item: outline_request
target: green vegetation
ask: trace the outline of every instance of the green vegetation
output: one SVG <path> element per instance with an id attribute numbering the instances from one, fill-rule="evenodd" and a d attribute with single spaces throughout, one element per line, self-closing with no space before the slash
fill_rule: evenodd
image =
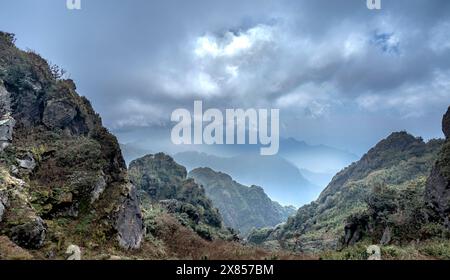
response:
<path id="1" fill-rule="evenodd" d="M 364 246 L 359 243 L 376 244 L 385 243 L 401 247 L 408 245 L 411 241 L 425 240 L 431 237 L 442 236 L 442 232 L 427 220 L 427 209 L 423 196 L 426 181 L 435 160 L 442 146 L 442 140 L 433 140 L 425 144 L 421 138 L 416 138 L 406 133 L 402 132 L 393 134 L 378 144 L 372 149 L 358 162 L 338 173 L 316 202 L 301 208 L 294 217 L 288 219 L 286 224 L 275 229 L 252 233 L 250 240 L 254 243 L 269 247 L 276 241 L 281 247 L 297 251 L 310 252 L 328 251 L 329 258 L 365 258 L 364 254 L 360 252 Z"/>
<path id="2" fill-rule="evenodd" d="M 170 156 L 161 153 L 154 155 L 148 155 L 130 162 L 129 173 L 130 179 L 138 188 L 142 206 L 145 212 L 150 213 L 154 212 L 153 208 L 158 209 L 164 208 L 167 213 L 172 213 L 182 225 L 191 229 L 206 240 L 212 240 L 217 238 L 226 239 L 232 239 L 234 233 L 223 227 L 222 220 L 218 210 L 214 208 L 212 202 L 206 197 L 205 190 L 191 179 L 187 178 L 187 173 L 185 168 L 174 161 Z"/>
<path id="3" fill-rule="evenodd" d="M 229 175 L 215 171 L 209 168 L 199 168 L 189 172 L 189 177 L 193 178 L 198 183 L 204 187 L 206 194 L 220 211 L 226 226 L 233 228 L 239 231 L 242 236 L 246 236 L 252 229 L 274 226 L 287 220 L 289 216 L 295 213 L 295 207 L 284 207 L 269 198 L 261 187 L 255 186 L 248 187 L 235 182 Z"/>

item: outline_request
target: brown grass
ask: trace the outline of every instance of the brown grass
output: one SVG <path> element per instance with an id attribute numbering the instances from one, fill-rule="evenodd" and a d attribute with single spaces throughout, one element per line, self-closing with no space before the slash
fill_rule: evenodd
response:
<path id="1" fill-rule="evenodd" d="M 29 260 L 33 258 L 34 257 L 25 250 L 14 244 L 10 239 L 5 236 L 0 236 L 0 260 Z"/>
<path id="2" fill-rule="evenodd" d="M 155 245 L 150 242 L 145 243 L 137 256 L 144 258 L 152 257 L 168 259 L 201 260 L 274 260 L 278 259 L 283 260 L 296 260 L 315 259 L 311 256 L 303 255 L 280 251 L 276 252 L 271 252 L 252 246 L 245 245 L 235 242 L 221 240 L 207 241 L 201 238 L 190 229 L 182 226 L 174 217 L 167 214 L 162 214 L 157 221 L 157 225 L 156 240 L 161 240 L 163 244 L 159 244 L 160 248 L 158 251 L 163 253 L 155 256 Z M 146 255 L 151 252 L 151 255 Z"/>

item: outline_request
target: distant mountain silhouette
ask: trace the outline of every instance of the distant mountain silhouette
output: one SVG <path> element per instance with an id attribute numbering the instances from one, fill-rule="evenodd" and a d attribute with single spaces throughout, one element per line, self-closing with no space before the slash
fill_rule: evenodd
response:
<path id="1" fill-rule="evenodd" d="M 298 168 L 288 161 L 279 156 L 261 156 L 258 154 L 244 154 L 232 157 L 221 157 L 195 152 L 182 152 L 174 155 L 175 160 L 186 167 L 190 170 L 203 167 L 208 167 L 221 172 L 227 173 L 236 180 L 246 185 L 258 185 L 263 186 L 266 193 L 274 200 L 286 205 L 293 205 L 297 206 L 302 205 L 316 199 L 321 190 L 302 175 Z"/>
<path id="2" fill-rule="evenodd" d="M 282 139 L 280 143 L 280 148 L 279 155 L 294 163 L 299 169 L 306 169 L 315 173 L 321 173 L 334 174 L 346 166 L 358 160 L 358 156 L 349 152 L 325 145 L 311 145 L 303 141 L 299 141 L 293 138 L 286 139 Z"/>

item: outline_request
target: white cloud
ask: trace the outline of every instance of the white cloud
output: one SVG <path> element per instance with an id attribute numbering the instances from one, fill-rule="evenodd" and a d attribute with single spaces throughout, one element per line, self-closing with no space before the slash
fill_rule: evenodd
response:
<path id="1" fill-rule="evenodd" d="M 356 100 L 356 103 L 363 109 L 372 112 L 387 110 L 396 111 L 400 113 L 402 118 L 413 118 L 423 116 L 429 108 L 441 105 L 443 100 L 450 101 L 450 71 L 435 71 L 431 80 L 425 83 L 411 84 L 407 84 L 394 91 L 379 93 L 370 93 L 359 96 Z"/>
<path id="2" fill-rule="evenodd" d="M 178 102 L 190 107 L 193 99 L 204 98 L 208 105 L 221 108 L 246 107 L 279 107 L 291 117 L 302 113 L 314 118 L 319 118 L 333 114 L 342 114 L 390 111 L 409 117 L 430 114 L 436 104 L 445 103 L 449 96 L 446 92 L 449 88 L 441 78 L 439 83 L 436 74 L 431 82 L 429 75 L 432 71 L 447 67 L 448 63 L 441 61 L 450 44 L 447 34 L 449 25 L 448 21 L 415 22 L 416 15 L 411 18 L 404 13 L 380 13 L 361 16 L 356 14 L 330 14 L 330 18 L 321 16 L 323 11 L 307 12 L 314 4 L 301 4 L 304 12 L 300 17 L 296 12 L 283 11 L 281 19 L 253 20 L 239 28 L 232 24 L 217 24 L 212 27 L 206 25 L 200 32 L 193 32 L 184 37 L 146 69 L 143 79 L 149 87 L 148 95 L 163 103 Z M 145 94 L 140 97 L 145 100 Z"/>
<path id="3" fill-rule="evenodd" d="M 112 110 L 121 118 L 113 125 L 113 129 L 131 126 L 136 127 L 157 126 L 162 125 L 165 121 L 166 117 L 165 115 L 166 113 L 162 107 L 142 102 L 138 100 L 134 99 L 125 99 L 120 105 Z"/>
<path id="4" fill-rule="evenodd" d="M 239 55 L 244 55 L 260 45 L 269 42 L 273 41 L 273 33 L 274 31 L 272 27 L 265 25 L 259 25 L 237 34 L 229 31 L 220 36 L 208 35 L 202 36 L 196 39 L 196 44 L 194 52 L 200 58 L 210 57 L 214 58 L 221 57 L 233 57 Z"/>

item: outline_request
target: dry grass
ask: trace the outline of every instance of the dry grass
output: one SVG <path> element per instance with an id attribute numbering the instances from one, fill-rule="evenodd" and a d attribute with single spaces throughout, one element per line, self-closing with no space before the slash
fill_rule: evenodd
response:
<path id="1" fill-rule="evenodd" d="M 140 252 L 137 252 L 137 256 L 144 258 L 182 259 L 189 260 L 274 260 L 278 259 L 282 260 L 286 260 L 290 259 L 295 260 L 314 259 L 314 257 L 286 252 L 270 252 L 257 247 L 244 245 L 239 243 L 221 240 L 207 241 L 201 238 L 190 229 L 182 226 L 174 217 L 167 214 L 162 214 L 156 222 L 157 231 L 153 242 L 147 240 Z M 160 249 L 155 250 L 155 247 Z"/>
<path id="2" fill-rule="evenodd" d="M 33 258 L 34 257 L 25 250 L 14 244 L 10 239 L 5 236 L 0 236 L 0 260 L 29 260 Z"/>

